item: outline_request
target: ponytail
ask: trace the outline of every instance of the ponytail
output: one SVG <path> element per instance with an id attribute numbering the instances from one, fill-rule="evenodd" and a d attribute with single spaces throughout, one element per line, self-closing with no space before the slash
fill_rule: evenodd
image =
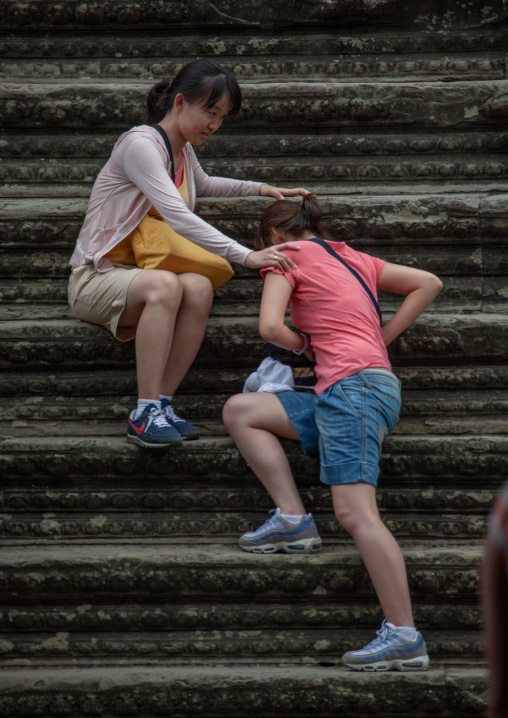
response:
<path id="1" fill-rule="evenodd" d="M 254 239 L 254 247 L 259 250 L 272 245 L 272 239 L 270 233 L 270 229 L 276 229 L 282 232 L 289 232 L 297 237 L 305 231 L 309 231 L 322 238 L 326 237 L 327 233 L 322 221 L 322 209 L 315 194 L 309 194 L 299 203 L 287 200 L 278 200 L 265 209 L 261 217 Z"/>
<path id="2" fill-rule="evenodd" d="M 144 124 L 151 124 L 160 122 L 172 108 L 177 94 L 181 93 L 189 104 L 200 103 L 208 108 L 213 106 L 225 95 L 232 101 L 232 108 L 229 114 L 234 115 L 240 111 L 242 97 L 240 88 L 236 79 L 232 73 L 214 60 L 196 60 L 187 64 L 178 72 L 173 80 L 164 80 L 157 83 L 151 88 L 147 98 L 145 115 L 143 120 Z"/>

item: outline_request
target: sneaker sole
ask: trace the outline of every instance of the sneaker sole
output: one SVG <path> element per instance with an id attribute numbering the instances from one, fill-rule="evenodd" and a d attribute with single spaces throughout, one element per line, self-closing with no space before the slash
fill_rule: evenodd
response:
<path id="1" fill-rule="evenodd" d="M 245 545 L 239 544 L 240 548 L 247 552 L 259 554 L 273 554 L 279 552 L 283 552 L 291 554 L 312 553 L 318 552 L 322 547 L 322 543 L 321 539 L 306 539 L 300 541 L 289 543 L 283 542 L 275 544 L 251 545 Z"/>
<path id="2" fill-rule="evenodd" d="M 166 449 L 173 445 L 180 445 L 182 441 L 181 437 L 171 438 L 168 442 L 164 443 L 151 443 L 144 441 L 139 437 L 135 436 L 127 435 L 127 442 L 134 444 L 142 448 L 157 449 Z"/>
<path id="3" fill-rule="evenodd" d="M 200 438 L 200 434 L 198 433 L 196 434 L 191 434 L 187 435 L 181 434 L 179 435 L 181 436 L 183 441 L 191 441 L 196 440 Z"/>
<path id="4" fill-rule="evenodd" d="M 358 671 L 373 672 L 385 672 L 390 670 L 407 671 L 425 671 L 429 669 L 430 663 L 428 656 L 422 656 L 407 660 L 380 661 L 362 665 L 352 664 L 342 661 L 348 668 Z"/>

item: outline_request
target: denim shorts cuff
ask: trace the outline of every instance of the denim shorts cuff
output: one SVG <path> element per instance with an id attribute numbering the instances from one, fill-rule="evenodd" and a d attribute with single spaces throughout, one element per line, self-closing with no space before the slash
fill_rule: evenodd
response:
<path id="1" fill-rule="evenodd" d="M 336 485 L 358 483 L 368 483 L 377 487 L 379 473 L 379 467 L 375 464 L 363 464 L 357 461 L 347 463 L 326 465 L 321 464 L 320 473 L 320 478 L 321 482 L 327 485 Z"/>

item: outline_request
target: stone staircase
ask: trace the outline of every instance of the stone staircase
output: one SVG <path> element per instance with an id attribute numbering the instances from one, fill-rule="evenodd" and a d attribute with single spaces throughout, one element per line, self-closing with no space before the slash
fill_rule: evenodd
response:
<path id="1" fill-rule="evenodd" d="M 507 471 L 508 108 L 506 4 L 386 0 L 254 2 L 65 2 L 5 0 L 0 7 L 2 92 L 0 154 L 1 329 L 0 334 L 0 538 L 0 716 L 17 717 L 281 716 L 481 716 L 484 712 L 487 675 L 483 663 L 477 591 L 485 518 L 493 495 Z M 286 448 L 307 504 L 314 514 L 326 547 L 316 556 L 250 556 L 237 549 L 238 534 L 261 523 L 272 503 L 239 456 L 220 421 L 222 406 L 264 355 L 256 319 L 261 283 L 257 275 L 239 267 L 235 278 L 219 290 L 203 347 L 177 398 L 176 409 L 202 428 L 203 438 L 166 453 L 143 452 L 125 443 L 125 423 L 136 394 L 133 345 L 117 343 L 104 329 L 76 321 L 66 303 L 68 264 L 93 182 L 120 132 L 140 122 L 145 96 L 151 84 L 197 56 L 215 56 L 235 72 L 244 89 L 244 110 L 198 152 L 207 172 L 313 189 L 320 195 L 331 232 L 361 250 L 438 273 L 446 287 L 431 307 L 389 350 L 404 387 L 403 415 L 395 434 L 385 442 L 379 498 L 385 520 L 404 548 L 418 627 L 424 631 L 432 661 L 429 673 L 362 675 L 340 667 L 341 653 L 370 639 L 382 616 L 356 548 L 334 520 L 329 493 L 318 481 L 318 465 L 289 441 Z M 197 211 L 208 221 L 248 245 L 265 199 L 201 200 Z M 386 318 L 395 310 L 396 297 L 380 297 Z"/>

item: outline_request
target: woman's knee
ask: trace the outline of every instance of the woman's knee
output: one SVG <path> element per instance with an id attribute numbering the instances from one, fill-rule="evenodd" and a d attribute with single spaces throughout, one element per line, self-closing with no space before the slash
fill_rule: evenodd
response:
<path id="1" fill-rule="evenodd" d="M 222 414 L 224 423 L 228 431 L 235 426 L 237 426 L 245 417 L 248 411 L 246 399 L 245 394 L 236 394 L 229 398 L 224 405 Z"/>
<path id="2" fill-rule="evenodd" d="M 355 536 L 359 529 L 363 530 L 373 526 L 381 521 L 377 505 L 368 499 L 364 502 L 358 500 L 358 496 L 355 496 L 355 484 L 341 486 L 340 496 L 334 496 L 333 502 L 335 515 L 340 524 L 350 535 Z"/>
<path id="3" fill-rule="evenodd" d="M 192 273 L 178 275 L 182 285 L 183 293 L 183 302 L 188 306 L 194 307 L 198 311 L 208 314 L 212 305 L 213 299 L 213 289 L 211 281 L 207 277 Z"/>
<path id="4" fill-rule="evenodd" d="M 146 270 L 150 272 L 150 276 L 145 277 L 148 281 L 144 282 L 144 297 L 145 303 L 150 305 L 161 304 L 166 305 L 172 308 L 179 306 L 182 300 L 183 292 L 183 288 L 178 276 L 170 272 L 159 270 Z"/>

